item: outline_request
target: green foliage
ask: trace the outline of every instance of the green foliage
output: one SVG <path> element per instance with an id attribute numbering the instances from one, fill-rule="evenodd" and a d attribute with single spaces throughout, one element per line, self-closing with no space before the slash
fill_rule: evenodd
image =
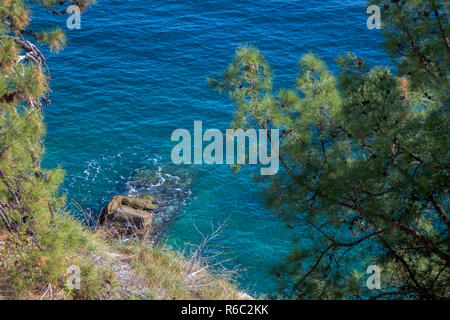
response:
<path id="1" fill-rule="evenodd" d="M 384 26 L 385 44 L 386 51 L 397 61 L 399 76 L 408 76 L 412 89 L 424 92 L 431 96 L 444 94 L 448 100 L 448 93 L 442 92 L 442 86 L 449 86 L 448 70 L 450 47 L 448 36 L 450 32 L 448 9 L 448 1 L 436 0 L 382 1 L 378 0 L 373 0 L 368 2 L 382 7 L 382 18 Z"/>
<path id="2" fill-rule="evenodd" d="M 59 52 L 64 46 L 67 42 L 65 34 L 60 28 L 57 28 L 56 30 L 50 31 L 40 33 L 38 36 L 39 41 L 48 45 L 51 51 Z"/>
<path id="3" fill-rule="evenodd" d="M 315 299 L 410 298 L 449 299 L 448 283 L 450 272 L 448 201 L 449 187 L 448 77 L 450 50 L 447 39 L 448 10 L 443 1 L 415 1 L 373 2 L 384 7 L 386 47 L 398 65 L 398 74 L 394 74 L 386 67 L 369 68 L 363 59 L 349 54 L 336 59 L 342 70 L 337 77 L 330 73 L 323 61 L 312 53 L 305 54 L 299 62 L 300 68 L 295 90 L 273 91 L 270 68 L 261 53 L 252 46 L 238 48 L 234 60 L 218 79 L 209 79 L 210 85 L 220 91 L 227 91 L 237 107 L 232 127 L 280 128 L 281 133 L 280 162 L 284 169 L 272 179 L 266 193 L 266 204 L 300 233 L 296 248 L 285 263 L 274 270 L 280 278 L 282 296 L 290 298 Z M 376 264 L 382 269 L 382 291 L 368 290 L 365 284 L 367 265 Z"/>
<path id="4" fill-rule="evenodd" d="M 59 51 L 66 42 L 64 32 L 60 29 L 32 32 L 28 27 L 30 19 L 29 1 L 15 0 L 0 0 L 0 67 L 2 74 L 0 78 L 0 233 L 7 231 L 11 233 L 10 240 L 13 245 L 13 250 L 8 252 L 3 264 L 9 275 L 13 287 L 18 290 L 51 284 L 55 287 L 63 287 L 68 265 L 80 265 L 84 278 L 93 280 L 78 294 L 89 298 L 96 294 L 97 284 L 103 283 L 107 276 L 91 261 L 85 258 L 93 241 L 89 232 L 64 212 L 64 198 L 57 193 L 65 173 L 60 168 L 49 170 L 41 168 L 41 160 L 44 150 L 42 142 L 45 132 L 42 111 L 42 101 L 48 103 L 48 89 L 49 76 L 44 57 L 32 40 L 48 45 L 52 51 Z M 48 10 L 54 12 L 53 5 L 60 5 L 60 1 L 38 1 Z M 72 1 L 75 5 L 81 1 Z"/>
<path id="5" fill-rule="evenodd" d="M 53 224 L 43 223 L 36 234 L 40 248 L 38 250 L 32 239 L 24 234 L 14 234 L 10 242 L 14 246 L 4 253 L 4 259 L 0 264 L 3 272 L 8 275 L 7 281 L 16 294 L 25 294 L 34 289 L 42 294 L 41 288 L 49 285 L 63 293 L 59 298 L 94 299 L 104 296 L 107 292 L 108 288 L 107 284 L 111 284 L 113 280 L 112 270 L 99 264 L 92 258 L 92 254 L 97 252 L 97 241 L 89 230 L 85 229 L 82 224 L 67 213 L 60 213 L 55 215 Z M 80 290 L 69 290 L 66 285 L 68 275 L 67 271 L 70 264 L 80 267 L 82 284 Z"/>

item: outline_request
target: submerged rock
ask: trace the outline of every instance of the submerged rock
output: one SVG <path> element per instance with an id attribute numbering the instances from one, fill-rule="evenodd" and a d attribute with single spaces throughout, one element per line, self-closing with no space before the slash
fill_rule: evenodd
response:
<path id="1" fill-rule="evenodd" d="M 115 196 L 101 211 L 98 220 L 98 226 L 110 231 L 123 235 L 135 234 L 138 235 L 145 235 L 151 228 L 153 217 L 153 210 L 157 209 L 156 199 L 153 196 L 147 195 L 142 198 L 137 198 L 126 196 Z"/>
<path id="2" fill-rule="evenodd" d="M 166 233 L 171 224 L 186 203 L 191 194 L 192 171 L 186 170 L 182 170 L 181 168 L 168 165 L 161 166 L 157 162 L 135 170 L 130 176 L 126 183 L 124 193 L 134 198 L 146 199 L 156 195 L 159 208 L 153 210 L 152 235 L 153 239 L 161 239 Z"/>

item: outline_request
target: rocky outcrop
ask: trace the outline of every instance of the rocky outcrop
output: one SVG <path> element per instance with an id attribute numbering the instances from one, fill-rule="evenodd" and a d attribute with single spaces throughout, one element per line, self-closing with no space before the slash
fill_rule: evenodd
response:
<path id="1" fill-rule="evenodd" d="M 158 208 L 155 197 L 149 196 L 145 196 L 141 198 L 136 198 L 125 196 L 115 196 L 101 211 L 98 220 L 98 226 L 115 232 L 121 234 L 128 234 L 144 235 L 151 227 L 153 216 L 152 211 Z"/>

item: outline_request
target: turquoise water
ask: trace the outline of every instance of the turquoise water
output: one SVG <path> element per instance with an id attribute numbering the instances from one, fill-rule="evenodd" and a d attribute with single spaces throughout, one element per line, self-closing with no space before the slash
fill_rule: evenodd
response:
<path id="1" fill-rule="evenodd" d="M 290 249 L 294 231 L 290 230 L 262 205 L 261 192 L 247 170 L 235 175 L 226 165 L 176 167 L 170 163 L 171 132 L 178 127 L 193 130 L 193 120 L 203 120 L 203 128 L 226 129 L 231 120 L 234 108 L 225 96 L 219 96 L 207 88 L 205 78 L 222 70 L 230 60 L 237 45 L 253 43 L 265 54 L 274 69 L 276 87 L 291 87 L 297 75 L 297 62 L 302 54 L 311 51 L 320 55 L 335 72 L 334 60 L 338 54 L 352 51 L 372 64 L 386 63 L 386 56 L 380 51 L 381 33 L 366 28 L 365 1 L 271 1 L 156 1 L 138 0 L 128 1 L 100 1 L 82 16 L 81 30 L 67 30 L 69 44 L 60 55 L 49 55 L 48 63 L 52 73 L 52 104 L 44 110 L 48 128 L 44 166 L 49 167 L 60 165 L 68 172 L 61 191 L 67 193 L 69 202 L 76 202 L 96 213 L 116 193 L 134 193 L 140 188 L 159 195 L 164 199 L 166 213 L 176 214 L 176 219 L 171 219 L 167 235 L 169 242 L 181 248 L 188 242 L 197 243 L 202 239 L 197 229 L 206 234 L 211 231 L 211 226 L 227 221 L 224 231 L 214 242 L 224 253 L 227 268 L 239 267 L 241 271 L 240 285 L 258 293 L 272 293 L 278 286 L 270 271 L 272 265 L 282 260 Z M 35 29 L 56 24 L 65 27 L 64 17 L 52 17 L 34 21 Z M 143 183 L 137 177 L 141 174 L 155 178 Z"/>

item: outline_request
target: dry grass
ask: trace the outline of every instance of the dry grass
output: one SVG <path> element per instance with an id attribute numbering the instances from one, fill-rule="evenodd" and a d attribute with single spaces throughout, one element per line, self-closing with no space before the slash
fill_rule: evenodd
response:
<path id="1" fill-rule="evenodd" d="M 116 249 L 120 252 L 129 256 L 131 265 L 145 282 L 147 287 L 147 292 L 140 293 L 150 299 L 179 300 L 191 299 L 224 300 L 250 298 L 249 296 L 241 292 L 234 283 L 229 273 L 221 273 L 210 270 L 199 258 L 187 257 L 181 252 L 176 251 L 165 245 L 146 245 L 129 239 L 129 241 L 121 244 L 117 244 Z"/>
<path id="2" fill-rule="evenodd" d="M 186 244 L 183 250 L 176 250 L 164 243 L 156 245 L 151 243 L 147 240 L 140 240 L 136 237 L 125 241 L 117 241 L 113 242 L 117 251 L 129 257 L 132 266 L 145 281 L 149 291 L 141 294 L 152 299 L 182 300 L 187 299 L 224 300 L 239 299 L 251 299 L 251 297 L 238 289 L 235 280 L 238 275 L 238 269 L 228 270 L 222 265 L 229 260 L 221 259 L 222 254 L 220 250 L 215 250 L 214 254 L 208 254 L 208 247 L 215 246 L 211 243 L 219 236 L 224 227 L 225 223 L 216 228 L 211 225 L 211 233 L 206 236 L 199 231 L 203 239 L 200 244 Z"/>
<path id="3" fill-rule="evenodd" d="M 85 228 L 77 221 L 69 217 L 62 217 L 61 226 L 66 227 L 66 233 L 56 236 L 55 241 L 75 241 L 71 235 L 77 234 L 76 244 L 53 246 L 60 252 L 43 252 L 26 240 L 10 234 L 0 228 L 0 299 L 149 299 L 206 299 L 210 300 L 251 299 L 251 297 L 239 291 L 233 280 L 236 275 L 236 270 L 229 271 L 221 267 L 222 262 L 218 262 L 218 253 L 211 256 L 206 255 L 207 244 L 221 233 L 222 226 L 215 230 L 198 245 L 188 245 L 184 251 L 177 251 L 164 244 L 156 245 L 147 240 L 134 237 L 125 241 L 111 235 L 116 235 L 114 231 L 101 228 L 95 234 Z M 77 265 L 81 267 L 82 290 L 68 290 L 65 284 L 67 277 L 66 270 L 69 265 Z"/>

